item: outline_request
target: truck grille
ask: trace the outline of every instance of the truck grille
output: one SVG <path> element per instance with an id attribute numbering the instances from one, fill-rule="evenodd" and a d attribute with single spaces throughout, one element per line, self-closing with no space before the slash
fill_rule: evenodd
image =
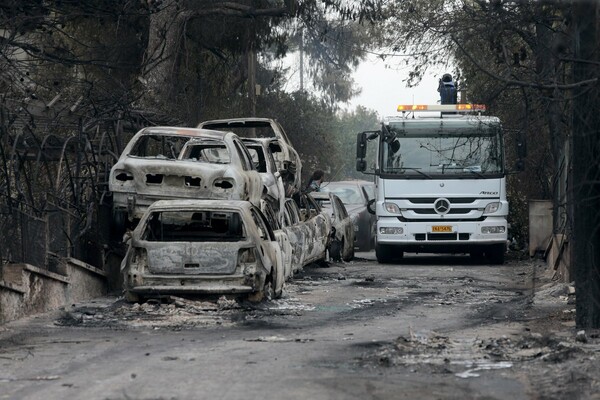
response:
<path id="1" fill-rule="evenodd" d="M 406 200 L 414 204 L 431 204 L 431 205 L 439 198 L 435 197 L 430 197 L 432 198 L 407 198 L 403 199 Z M 447 198 L 451 204 L 469 204 L 474 202 L 478 199 L 476 198 L 457 198 L 449 197 L 451 198 Z"/>
<path id="2" fill-rule="evenodd" d="M 475 198 L 471 197 L 459 198 L 454 197 L 444 198 L 422 197 L 424 198 L 391 198 L 390 200 L 397 204 L 402 211 L 402 216 L 398 218 L 403 222 L 433 222 L 442 220 L 447 221 L 481 221 L 485 220 L 483 213 L 485 207 L 491 201 L 497 201 L 500 199 L 494 198 Z M 435 207 L 442 199 L 444 203 L 448 203 L 443 212 L 436 211 Z"/>
<path id="3" fill-rule="evenodd" d="M 471 234 L 467 233 L 425 233 L 421 234 L 415 234 L 415 240 L 420 241 L 454 241 L 458 240 L 460 241 L 469 240 Z"/>
<path id="4" fill-rule="evenodd" d="M 424 215 L 438 215 L 438 214 L 433 208 L 431 209 L 413 209 L 412 211 L 417 214 Z M 444 215 L 457 215 L 470 213 L 471 209 L 459 209 L 453 208 L 446 214 Z"/>

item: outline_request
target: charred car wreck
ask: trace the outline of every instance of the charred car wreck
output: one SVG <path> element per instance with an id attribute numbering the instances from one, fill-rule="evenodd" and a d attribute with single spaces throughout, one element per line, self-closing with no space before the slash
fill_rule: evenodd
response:
<path id="1" fill-rule="evenodd" d="M 150 204 L 160 199 L 224 199 L 247 200 L 259 206 L 263 188 L 261 177 L 255 169 L 247 149 L 236 135 L 230 132 L 212 131 L 199 129 L 166 127 L 144 128 L 132 138 L 111 170 L 109 181 L 109 187 L 113 195 L 113 218 L 118 224 L 125 225 L 126 221 L 138 220 Z"/>
<path id="2" fill-rule="evenodd" d="M 169 294 L 189 294 L 242 293 L 250 295 L 251 300 L 260 300 L 264 297 L 278 297 L 282 293 L 285 276 L 282 253 L 274 233 L 260 210 L 247 201 L 207 200 L 170 200 L 157 202 L 150 206 L 129 239 L 127 252 L 121 266 L 125 296 L 130 301 L 137 301 L 141 298 Z"/>
<path id="3" fill-rule="evenodd" d="M 285 280 L 307 264 L 326 261 L 332 230 L 332 214 L 327 210 L 322 210 L 311 196 L 298 192 L 301 163 L 287 136 L 275 121 L 267 119 L 236 119 L 212 122 L 208 126 L 224 130 L 212 130 L 200 128 L 154 127 L 143 129 L 132 138 L 111 171 L 109 184 L 113 197 L 114 225 L 118 225 L 122 234 L 126 228 L 135 229 L 126 234 L 126 254 L 121 265 L 124 292 L 127 299 L 131 301 L 170 294 L 244 294 L 255 300 L 281 296 Z M 250 128 L 253 133 L 264 128 L 269 132 L 243 139 L 227 128 L 243 131 Z M 297 192 L 296 201 L 288 197 Z"/>
<path id="4" fill-rule="evenodd" d="M 269 203 L 275 212 L 280 223 L 283 221 L 283 211 L 285 199 L 285 190 L 281 174 L 277 168 L 273 154 L 273 146 L 278 146 L 277 139 L 266 138 L 248 139 L 241 139 L 246 146 L 251 156 L 256 168 L 262 179 L 264 187 L 263 199 Z"/>
<path id="5" fill-rule="evenodd" d="M 328 249 L 330 257 L 335 261 L 351 261 L 354 257 L 354 251 L 355 233 L 352 221 L 344 205 L 339 197 L 333 193 L 319 192 L 314 192 L 310 194 L 317 202 L 325 212 L 329 212 L 331 218 L 332 224 Z"/>
<path id="6" fill-rule="evenodd" d="M 286 197 L 290 197 L 301 189 L 302 164 L 299 155 L 293 146 L 283 128 L 276 120 L 268 118 L 234 118 L 229 119 L 205 121 L 199 124 L 197 128 L 223 130 L 232 131 L 242 138 L 274 138 L 275 142 L 271 143 L 270 147 L 283 180 L 286 192 Z"/>

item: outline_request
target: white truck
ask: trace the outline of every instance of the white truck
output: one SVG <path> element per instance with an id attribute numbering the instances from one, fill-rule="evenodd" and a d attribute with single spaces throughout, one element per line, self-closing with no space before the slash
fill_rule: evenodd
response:
<path id="1" fill-rule="evenodd" d="M 357 139 L 357 171 L 375 175 L 376 193 L 374 212 L 377 216 L 376 255 L 378 262 L 386 263 L 402 257 L 404 252 L 427 253 L 467 253 L 476 258 L 486 257 L 491 264 L 503 264 L 506 249 L 508 204 L 506 197 L 506 176 L 501 125 L 498 117 L 482 116 L 485 106 L 469 104 L 450 104 L 446 105 L 400 105 L 397 110 L 403 115 L 384 119 L 380 130 L 359 133 Z M 367 172 L 367 145 L 371 140 L 377 143 L 377 156 Z"/>

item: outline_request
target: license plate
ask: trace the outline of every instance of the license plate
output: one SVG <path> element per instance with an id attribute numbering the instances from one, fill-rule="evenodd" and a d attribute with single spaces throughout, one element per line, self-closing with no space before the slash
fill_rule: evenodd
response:
<path id="1" fill-rule="evenodd" d="M 451 233 L 452 231 L 452 226 L 432 226 L 432 232 L 436 232 L 440 233 L 441 232 L 447 233 L 447 232 Z"/>

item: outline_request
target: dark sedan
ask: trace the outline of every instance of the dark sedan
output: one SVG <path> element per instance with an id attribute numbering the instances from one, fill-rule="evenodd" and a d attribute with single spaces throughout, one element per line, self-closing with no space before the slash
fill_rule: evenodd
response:
<path id="1" fill-rule="evenodd" d="M 375 198 L 375 188 L 373 182 L 358 180 L 324 182 L 321 186 L 320 191 L 325 192 L 331 192 L 337 195 L 345 205 L 347 211 L 350 216 L 354 226 L 355 234 L 355 245 L 359 251 L 369 251 L 374 247 L 374 243 L 376 222 L 376 218 L 374 214 L 370 213 L 368 209 L 369 201 Z"/>

